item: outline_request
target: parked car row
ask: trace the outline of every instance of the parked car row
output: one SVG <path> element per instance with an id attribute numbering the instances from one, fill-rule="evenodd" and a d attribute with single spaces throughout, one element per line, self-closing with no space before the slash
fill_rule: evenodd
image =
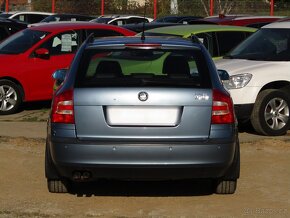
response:
<path id="1" fill-rule="evenodd" d="M 125 24 L 131 18 L 118 17 L 108 17 L 104 24 L 92 22 L 51 22 L 40 24 L 34 24 L 11 35 L 0 43 L 0 62 L 4 63 L 0 70 L 0 114 L 11 114 L 19 110 L 23 102 L 45 100 L 52 100 L 51 112 L 48 119 L 45 159 L 45 174 L 49 191 L 55 193 L 64 193 L 69 191 L 72 183 L 93 181 L 99 179 L 148 179 L 152 180 L 177 179 L 207 179 L 212 181 L 213 191 L 218 194 L 231 194 L 235 192 L 240 174 L 240 148 L 238 134 L 238 122 L 250 121 L 257 132 L 264 135 L 281 135 L 286 133 L 290 126 L 290 78 L 289 74 L 290 62 L 290 22 L 276 22 L 262 27 L 258 30 L 250 27 L 208 24 L 185 25 L 180 23 L 170 25 L 166 23 L 146 21 L 142 21 L 141 34 L 127 29 Z M 146 28 L 149 23 L 159 24 L 153 28 Z M 53 14 L 57 21 L 63 19 Z"/>
<path id="2" fill-rule="evenodd" d="M 90 21 L 99 23 L 103 23 L 117 25 L 136 24 L 145 22 L 146 23 L 152 22 L 157 23 L 164 23 L 187 24 L 216 24 L 227 25 L 246 26 L 250 27 L 259 28 L 262 26 L 276 21 L 286 19 L 282 16 L 255 16 L 242 14 L 234 15 L 225 15 L 221 14 L 217 16 L 203 17 L 198 16 L 180 15 L 174 15 L 159 17 L 154 20 L 148 17 L 135 15 L 109 15 L 95 16 L 80 14 L 50 13 L 46 12 L 20 11 L 13 11 L 11 12 L 4 12 L 0 14 L 0 17 L 12 19 L 24 22 L 31 24 L 41 22 L 47 22 L 70 21 Z"/>
<path id="3" fill-rule="evenodd" d="M 24 22 L 28 24 L 32 24 L 41 22 L 48 22 L 71 21 L 89 21 L 98 23 L 102 23 L 116 25 L 120 26 L 120 25 L 140 23 L 147 22 L 147 23 L 153 21 L 153 19 L 142 16 L 130 15 L 113 15 L 99 16 L 97 17 L 88 15 L 74 14 L 49 13 L 45 12 L 34 12 L 30 11 L 26 12 L 27 11 L 20 12 L 14 11 L 12 12 L 4 12 L 0 14 L 0 18 L 7 18 L 16 20 Z"/>

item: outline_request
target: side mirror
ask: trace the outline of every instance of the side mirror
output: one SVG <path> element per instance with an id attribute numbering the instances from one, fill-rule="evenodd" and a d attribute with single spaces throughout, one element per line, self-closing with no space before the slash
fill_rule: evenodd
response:
<path id="1" fill-rule="evenodd" d="M 218 70 L 218 74 L 221 80 L 221 81 L 225 81 L 230 79 L 230 77 L 227 71 L 225 70 L 218 69 L 217 72 Z"/>
<path id="2" fill-rule="evenodd" d="M 44 48 L 39 48 L 35 50 L 34 54 L 36 58 L 38 58 L 48 60 L 50 58 L 50 54 L 48 49 Z"/>
<path id="3" fill-rule="evenodd" d="M 68 70 L 66 69 L 58 69 L 60 70 L 56 70 L 52 75 L 52 78 L 55 80 L 53 88 L 54 91 L 62 84 L 65 79 L 65 77 L 67 73 Z"/>

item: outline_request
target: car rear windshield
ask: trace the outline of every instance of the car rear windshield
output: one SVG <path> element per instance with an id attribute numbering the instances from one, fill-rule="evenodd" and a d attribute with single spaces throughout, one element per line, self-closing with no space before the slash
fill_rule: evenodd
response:
<path id="1" fill-rule="evenodd" d="M 47 32 L 31 30 L 30 29 L 26 29 L 24 30 L 16 33 L 0 44 L 0 54 L 19 54 L 24 52 L 30 48 L 35 44 L 47 36 L 48 34 Z"/>
<path id="2" fill-rule="evenodd" d="M 197 49 L 191 50 L 172 50 L 150 49 L 134 49 L 113 50 L 86 50 L 86 51 L 79 65 L 75 86 L 79 88 L 86 87 L 156 87 L 194 87 L 209 88 L 212 86 L 206 61 L 201 51 Z"/>

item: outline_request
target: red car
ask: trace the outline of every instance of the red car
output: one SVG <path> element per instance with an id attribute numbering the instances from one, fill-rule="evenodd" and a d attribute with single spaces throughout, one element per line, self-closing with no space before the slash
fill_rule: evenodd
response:
<path id="1" fill-rule="evenodd" d="M 244 26 L 258 28 L 262 27 L 262 26 L 278 20 L 284 17 L 280 16 L 260 16 L 240 15 L 225 15 L 221 14 L 217 16 L 212 16 L 192 21 L 190 24 L 199 23 L 207 23 L 214 24 L 227 25 Z"/>
<path id="2" fill-rule="evenodd" d="M 85 39 L 93 32 L 96 37 L 119 36 L 130 36 L 135 35 L 135 32 L 116 26 L 103 24 L 99 24 L 88 22 L 80 22 L 74 23 L 71 22 L 67 23 L 62 23 L 44 24 L 31 27 L 17 33 L 8 38 L 0 44 L 0 61 L 1 65 L 0 72 L 0 114 L 8 114 L 15 113 L 19 108 L 23 102 L 31 101 L 48 100 L 52 99 L 53 89 L 53 82 L 52 75 L 55 70 L 63 68 L 68 68 L 77 50 Z"/>

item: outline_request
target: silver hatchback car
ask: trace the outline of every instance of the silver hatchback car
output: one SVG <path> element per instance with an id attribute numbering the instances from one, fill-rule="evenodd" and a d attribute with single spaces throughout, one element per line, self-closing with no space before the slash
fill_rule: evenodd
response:
<path id="1" fill-rule="evenodd" d="M 214 181 L 214 187 L 213 192 L 221 194 L 231 194 L 235 192 L 240 170 L 240 159 L 238 135 L 232 100 L 228 92 L 224 89 L 216 69 L 207 50 L 201 43 L 179 38 L 143 37 L 116 37 L 103 39 L 89 39 L 82 45 L 64 79 L 63 69 L 55 72 L 54 78 L 63 81 L 62 85 L 56 90 L 53 100 L 48 126 L 45 165 L 45 169 L 49 192 L 60 193 L 69 191 L 70 185 L 75 182 L 85 182 L 104 178 L 108 179 L 135 180 L 209 179 Z M 225 71 L 222 76 L 227 76 Z"/>

